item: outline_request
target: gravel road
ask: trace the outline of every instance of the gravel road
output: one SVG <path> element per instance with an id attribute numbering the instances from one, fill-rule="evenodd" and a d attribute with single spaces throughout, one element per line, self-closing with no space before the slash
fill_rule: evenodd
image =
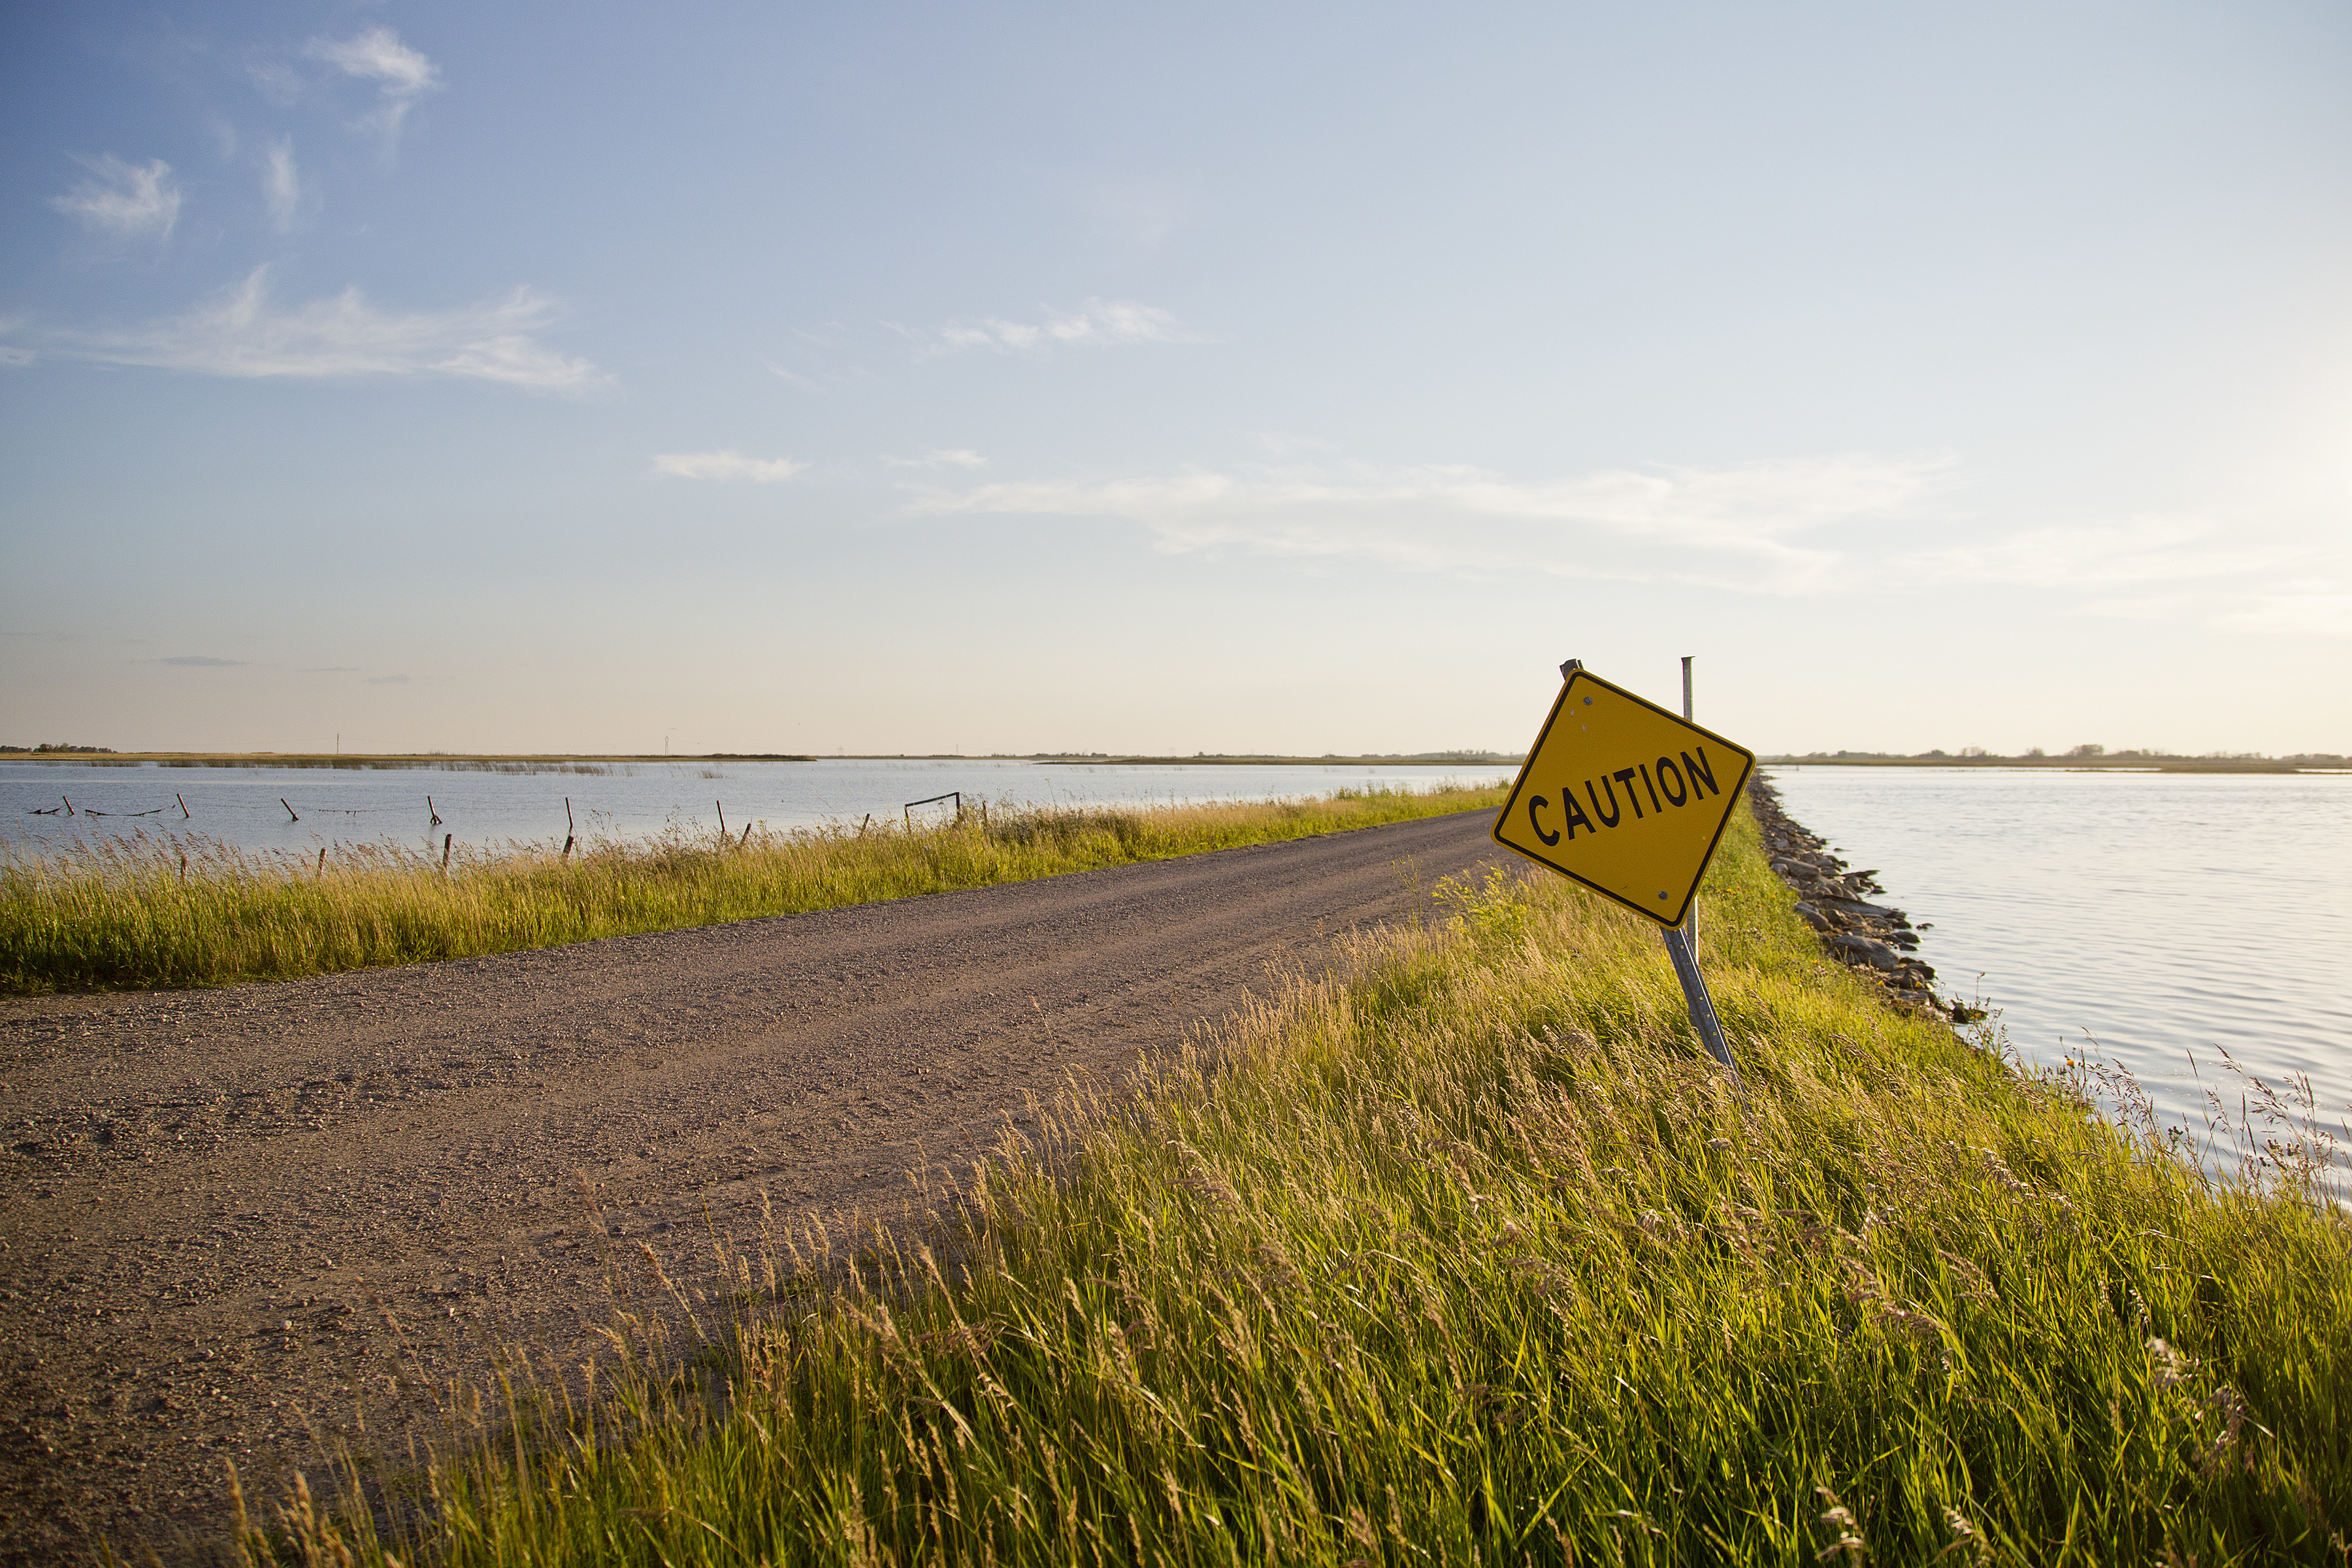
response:
<path id="1" fill-rule="evenodd" d="M 1076 1072 L 1107 1080 L 1227 1013 L 1282 960 L 1317 963 L 1340 932 L 1412 911 L 1443 877 L 1503 859 L 1477 812 L 972 891 L 489 958 L 226 989 L 0 1002 L 0 1562 L 44 1563 L 84 1557 L 95 1534 L 179 1560 L 227 1519 L 226 1461 L 267 1497 L 334 1439 L 394 1453 L 432 1418 L 434 1380 L 480 1372 L 492 1334 L 577 1358 L 607 1301 L 610 1249 L 646 1244 L 673 1260 L 707 1248 L 705 1221 L 738 1241 L 757 1238 L 761 1204 L 839 1223 L 905 1194 L 910 1168 L 967 1159 Z"/>

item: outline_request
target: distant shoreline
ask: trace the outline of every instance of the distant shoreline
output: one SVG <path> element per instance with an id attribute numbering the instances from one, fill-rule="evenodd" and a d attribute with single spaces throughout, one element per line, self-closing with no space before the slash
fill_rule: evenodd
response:
<path id="1" fill-rule="evenodd" d="M 2311 755 L 2284 758 L 2252 757 L 2191 757 L 2132 754 L 2089 757 L 1827 756 L 1786 754 L 1759 757 L 1759 765 L 1780 767 L 1927 768 L 2011 771 L 2197 773 L 2326 774 L 2352 772 L 2352 758 L 2328 755 Z"/>

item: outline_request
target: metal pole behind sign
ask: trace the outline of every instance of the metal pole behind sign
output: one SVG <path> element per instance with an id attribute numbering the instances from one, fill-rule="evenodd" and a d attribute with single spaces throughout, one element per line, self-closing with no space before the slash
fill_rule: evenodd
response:
<path id="1" fill-rule="evenodd" d="M 1737 1087 L 1741 1083 L 1739 1072 L 1724 1036 L 1686 928 L 1679 926 L 1664 928 L 1662 934 L 1685 995 L 1693 1024 L 1710 1054 L 1727 1070 Z"/>
<path id="2" fill-rule="evenodd" d="M 1678 979 L 1685 993 L 1689 1016 L 1706 1049 L 1729 1073 L 1736 1087 L 1744 1089 L 1738 1067 L 1727 1042 L 1698 963 L 1696 938 L 1696 906 L 1695 900 L 1680 926 L 1664 928 L 1662 934 Z M 1693 657 L 1682 658 L 1685 720 L 1695 722 L 1693 690 Z"/>

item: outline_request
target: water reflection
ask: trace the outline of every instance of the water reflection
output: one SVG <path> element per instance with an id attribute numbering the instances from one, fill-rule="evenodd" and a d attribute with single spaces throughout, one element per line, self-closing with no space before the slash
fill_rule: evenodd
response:
<path id="1" fill-rule="evenodd" d="M 1790 815 L 1836 845 L 1853 866 L 1877 868 L 1890 900 L 1929 929 L 1920 949 L 1948 988 L 1998 1007 L 2011 1042 L 2028 1060 L 2049 1066 L 2089 1055 L 2120 1061 L 2147 1090 L 2160 1117 L 2202 1131 L 2218 1096 L 2232 1122 L 2257 1109 L 2222 1055 L 2276 1086 L 2308 1079 L 2324 1125 L 2345 1139 L 2352 1114 L 2352 778 L 1830 767 L 1769 768 Z"/>
<path id="2" fill-rule="evenodd" d="M 715 827 L 721 813 L 734 829 L 758 821 L 776 829 L 904 816 L 907 803 L 961 790 L 969 800 L 1108 805 L 1327 795 L 1341 788 L 1427 789 L 1447 781 L 1482 784 L 1509 779 L 1512 767 L 1347 763 L 1275 765 L 835 759 L 790 763 L 688 760 L 677 763 L 443 764 L 395 769 L 163 767 L 153 764 L 0 763 L 0 829 L 28 848 L 83 837 L 198 832 L 242 848 L 309 852 L 341 840 L 439 845 L 445 833 L 467 845 L 562 841 L 570 819 L 594 834 L 634 838 L 673 827 Z"/>

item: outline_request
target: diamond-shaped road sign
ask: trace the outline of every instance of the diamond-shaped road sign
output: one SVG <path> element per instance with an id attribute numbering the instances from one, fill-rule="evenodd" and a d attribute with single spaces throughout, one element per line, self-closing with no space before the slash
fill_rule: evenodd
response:
<path id="1" fill-rule="evenodd" d="M 1570 671 L 1491 832 L 1496 841 L 1669 927 L 1680 925 L 1755 763 L 1754 753 L 1580 668 Z"/>

